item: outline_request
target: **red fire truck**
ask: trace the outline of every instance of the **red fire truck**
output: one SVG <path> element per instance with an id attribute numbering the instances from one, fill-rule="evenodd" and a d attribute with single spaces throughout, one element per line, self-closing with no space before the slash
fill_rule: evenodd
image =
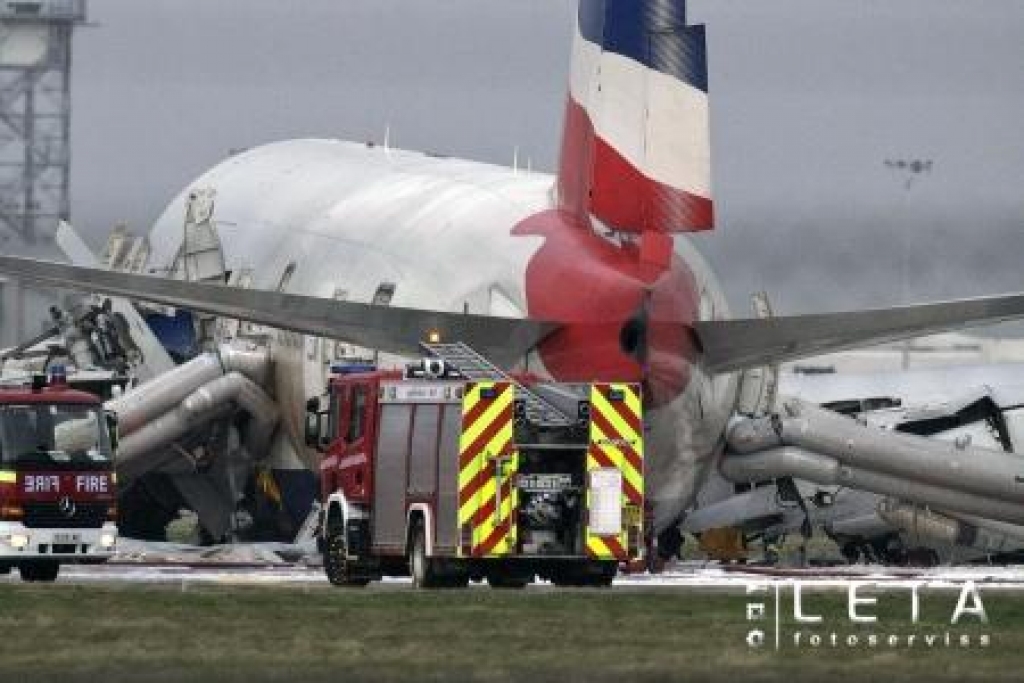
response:
<path id="1" fill-rule="evenodd" d="M 643 437 L 640 387 L 632 384 L 562 385 L 509 377 L 463 344 L 423 345 L 433 357 L 401 372 L 381 372 L 368 367 L 338 368 L 330 384 L 327 404 L 313 398 L 308 406 L 307 441 L 325 453 L 321 466 L 323 507 L 320 539 L 326 574 L 335 585 L 361 586 L 384 576 L 411 575 L 417 587 L 462 587 L 470 580 L 487 580 L 494 587 L 523 587 L 537 576 L 560 585 L 610 585 L 620 563 L 636 562 L 644 555 L 644 496 Z"/>
<path id="2" fill-rule="evenodd" d="M 105 415 L 99 397 L 69 389 L 62 372 L 56 368 L 49 381 L 43 375 L 33 379 L 30 384 L 0 385 L 0 572 L 7 573 L 16 566 L 25 581 L 54 581 L 62 563 L 104 563 L 114 552 L 117 538 L 116 517 L 116 487 L 112 446 L 112 421 Z"/>

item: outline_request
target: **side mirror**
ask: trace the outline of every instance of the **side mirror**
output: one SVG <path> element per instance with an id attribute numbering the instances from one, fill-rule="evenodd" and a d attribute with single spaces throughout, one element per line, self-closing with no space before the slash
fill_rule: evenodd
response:
<path id="1" fill-rule="evenodd" d="M 320 397 L 312 397 L 307 400 L 306 405 L 306 413 L 321 413 L 321 404 Z"/>
<path id="2" fill-rule="evenodd" d="M 109 411 L 105 411 L 104 414 L 106 426 L 109 436 L 110 445 L 113 453 L 116 453 L 119 444 L 118 429 L 118 418 L 115 412 Z"/>
<path id="3" fill-rule="evenodd" d="M 319 412 L 312 411 L 307 412 L 305 426 L 305 442 L 308 447 L 322 450 L 325 445 L 321 439 L 321 432 L 322 416 Z"/>

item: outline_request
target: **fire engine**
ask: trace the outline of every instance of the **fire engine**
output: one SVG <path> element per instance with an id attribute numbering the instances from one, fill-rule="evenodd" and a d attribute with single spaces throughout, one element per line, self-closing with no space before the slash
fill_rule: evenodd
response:
<path id="1" fill-rule="evenodd" d="M 33 377 L 29 384 L 0 385 L 0 573 L 8 573 L 16 566 L 25 581 L 55 581 L 62 563 L 103 563 L 114 554 L 117 539 L 116 516 L 116 484 L 113 456 L 115 426 L 96 395 L 69 389 L 63 369 L 56 367 L 48 379 L 45 375 Z"/>
<path id="2" fill-rule="evenodd" d="M 464 344 L 424 344 L 428 358 L 401 371 L 378 371 L 373 366 L 338 367 L 329 385 L 327 404 L 317 397 L 308 403 L 307 442 L 325 453 L 320 469 L 323 504 L 319 538 L 327 577 L 334 585 L 361 586 L 385 576 L 410 575 L 419 588 L 460 587 L 485 578 L 492 587 L 519 588 L 539 577 L 560 585 L 610 585 L 621 563 L 637 563 L 644 555 L 644 488 L 642 398 L 639 385 L 606 383 L 587 385 L 546 384 L 508 375 Z"/>

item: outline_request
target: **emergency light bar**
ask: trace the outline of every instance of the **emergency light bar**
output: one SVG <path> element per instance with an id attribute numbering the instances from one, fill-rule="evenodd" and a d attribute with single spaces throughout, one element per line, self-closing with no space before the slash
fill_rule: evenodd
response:
<path id="1" fill-rule="evenodd" d="M 369 364 L 351 363 L 349 364 L 332 364 L 330 368 L 331 374 L 338 375 L 346 375 L 361 374 L 374 372 L 378 369 L 375 364 Z"/>

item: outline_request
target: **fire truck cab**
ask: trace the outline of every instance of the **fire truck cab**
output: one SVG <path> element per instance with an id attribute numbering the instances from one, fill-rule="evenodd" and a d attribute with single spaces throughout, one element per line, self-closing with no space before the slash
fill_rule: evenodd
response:
<path id="1" fill-rule="evenodd" d="M 0 385 L 0 573 L 8 573 L 16 566 L 25 581 L 55 581 L 62 563 L 103 563 L 114 554 L 117 539 L 116 516 L 116 481 L 114 472 L 112 420 L 105 415 L 100 399 L 95 395 L 70 389 L 60 368 L 56 368 L 50 378 L 36 376 L 29 384 Z"/>
<path id="2" fill-rule="evenodd" d="M 308 407 L 307 442 L 325 453 L 320 469 L 323 507 L 320 538 L 327 578 L 336 585 L 361 586 L 384 576 L 411 575 L 416 587 L 462 587 L 470 580 L 487 580 L 494 587 L 522 587 L 537 577 L 562 585 L 610 585 L 620 563 L 639 561 L 644 550 L 643 437 L 640 387 L 633 384 L 545 385 L 490 372 L 487 379 L 472 378 L 442 360 L 432 359 L 395 373 L 364 367 L 343 369 L 331 380 L 326 403 L 312 398 Z"/>

